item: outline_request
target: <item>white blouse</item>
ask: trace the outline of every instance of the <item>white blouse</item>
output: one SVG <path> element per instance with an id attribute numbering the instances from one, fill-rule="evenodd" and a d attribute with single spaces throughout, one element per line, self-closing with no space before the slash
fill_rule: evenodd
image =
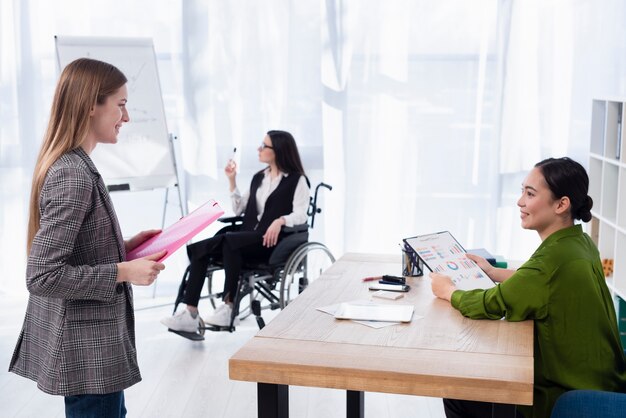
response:
<path id="1" fill-rule="evenodd" d="M 282 216 L 285 220 L 286 226 L 290 227 L 297 225 L 306 223 L 308 219 L 307 211 L 309 204 L 309 188 L 307 184 L 305 176 L 301 176 L 295 190 L 292 204 L 293 210 L 290 214 Z M 279 185 L 283 177 L 288 177 L 289 174 L 281 172 L 273 179 L 271 179 L 269 167 L 264 172 L 264 176 L 262 181 L 256 192 L 256 202 L 258 215 L 257 220 L 260 221 L 264 211 L 265 204 L 269 196 Z M 231 194 L 231 198 L 234 214 L 241 215 L 244 211 L 248 203 L 250 190 L 242 195 L 237 187 Z"/>

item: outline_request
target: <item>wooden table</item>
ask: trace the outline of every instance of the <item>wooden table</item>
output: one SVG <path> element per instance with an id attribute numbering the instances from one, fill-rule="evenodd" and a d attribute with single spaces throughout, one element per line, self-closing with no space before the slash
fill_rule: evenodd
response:
<path id="1" fill-rule="evenodd" d="M 229 359 L 229 374 L 231 379 L 258 382 L 258 417 L 288 417 L 288 385 L 348 389 L 348 416 L 363 416 L 363 391 L 405 394 L 528 405 L 533 403 L 533 321 L 515 323 L 495 320 L 473 320 L 465 318 L 447 302 L 432 296 L 429 277 L 407 278 L 412 290 L 399 300 L 380 303 L 415 304 L 414 319 L 409 323 L 376 329 L 349 321 L 339 320 L 315 308 L 369 297 L 368 284 L 361 281 L 362 277 L 386 274 L 396 274 L 401 270 L 400 257 L 365 254 L 346 254 L 313 283 L 262 330 Z M 424 317 L 415 320 L 415 314 Z"/>

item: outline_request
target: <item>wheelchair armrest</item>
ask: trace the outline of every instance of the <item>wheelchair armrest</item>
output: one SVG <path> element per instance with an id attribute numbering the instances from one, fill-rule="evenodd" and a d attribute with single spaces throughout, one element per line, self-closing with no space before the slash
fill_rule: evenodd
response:
<path id="1" fill-rule="evenodd" d="M 289 257 L 299 246 L 308 241 L 308 229 L 303 227 L 304 226 L 300 225 L 289 228 L 292 229 L 298 227 L 302 230 L 296 233 L 287 234 L 284 238 L 279 241 L 271 255 L 268 262 L 269 266 L 275 266 L 284 265 Z"/>
<path id="2" fill-rule="evenodd" d="M 242 222 L 243 220 L 243 216 L 234 216 L 230 217 L 223 217 L 218 219 L 219 222 L 225 223 L 229 223 L 233 225 L 237 224 L 238 222 Z"/>
<path id="3" fill-rule="evenodd" d="M 307 231 L 309 227 L 308 223 L 302 223 L 304 224 L 295 225 L 291 227 L 283 226 L 281 230 L 283 233 L 288 234 L 303 232 Z"/>

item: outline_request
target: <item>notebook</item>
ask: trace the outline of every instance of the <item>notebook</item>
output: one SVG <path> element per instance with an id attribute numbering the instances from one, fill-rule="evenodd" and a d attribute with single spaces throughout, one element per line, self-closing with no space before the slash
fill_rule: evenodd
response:
<path id="1" fill-rule="evenodd" d="M 449 231 L 446 231 L 436 233 L 408 238 L 404 239 L 405 244 L 407 244 L 423 262 L 429 270 L 450 276 L 457 288 L 462 290 L 483 289 L 487 289 L 495 286 L 495 284 L 477 264 L 465 256 L 466 251 L 452 235 Z"/>
<path id="2" fill-rule="evenodd" d="M 225 213 L 215 200 L 210 200 L 189 214 L 163 230 L 161 233 L 150 238 L 133 250 L 127 253 L 127 260 L 131 260 L 147 256 L 151 254 L 157 253 L 163 250 L 167 250 L 167 254 L 158 261 L 163 261 L 188 241 Z"/>
<path id="3" fill-rule="evenodd" d="M 370 303 L 366 304 L 358 303 L 341 303 L 333 316 L 337 319 L 346 319 L 370 321 L 401 322 L 410 322 L 413 314 L 414 305 L 386 304 L 380 304 Z"/>

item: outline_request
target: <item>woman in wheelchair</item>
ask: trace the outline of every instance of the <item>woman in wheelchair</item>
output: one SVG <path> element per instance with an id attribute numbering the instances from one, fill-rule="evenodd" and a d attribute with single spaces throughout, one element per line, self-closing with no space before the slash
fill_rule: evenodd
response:
<path id="1" fill-rule="evenodd" d="M 225 173 L 229 181 L 233 210 L 238 215 L 244 214 L 241 228 L 235 232 L 227 232 L 188 246 L 187 250 L 190 261 L 189 276 L 182 301 L 187 307 L 174 315 L 160 320 L 168 328 L 175 331 L 196 332 L 200 323 L 199 318 L 198 305 L 208 266 L 211 261 L 219 260 L 223 263 L 225 278 L 223 296 L 224 304 L 218 307 L 212 315 L 204 319 L 205 323 L 220 327 L 229 326 L 233 307 L 233 300 L 238 286 L 240 273 L 244 262 L 260 262 L 268 260 L 277 243 L 282 239 L 281 229 L 284 225 L 289 227 L 306 223 L 309 200 L 309 186 L 293 136 L 289 132 L 273 130 L 268 132 L 258 150 L 260 162 L 269 165 L 254 175 L 248 192 L 241 195 L 236 184 L 236 164 L 231 159 L 225 168 Z"/>

